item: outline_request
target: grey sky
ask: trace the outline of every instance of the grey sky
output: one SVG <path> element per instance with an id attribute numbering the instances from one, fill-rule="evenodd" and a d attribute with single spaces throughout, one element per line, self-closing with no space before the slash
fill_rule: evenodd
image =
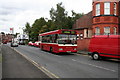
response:
<path id="1" fill-rule="evenodd" d="M 8 28 L 14 27 L 15 33 L 17 32 L 21 32 L 22 31 L 22 27 L 24 27 L 26 23 L 27 22 L 28 22 L 32 25 L 35 20 L 41 17 L 50 18 L 49 11 L 52 7 L 55 8 L 56 8 L 56 4 L 62 2 L 64 7 L 65 7 L 66 11 L 68 11 L 68 14 L 71 15 L 71 10 L 73 10 L 77 13 L 85 13 L 85 14 L 91 11 L 92 9 L 92 0 L 0 0 L 0 32 L 10 33 L 10 29 Z"/>

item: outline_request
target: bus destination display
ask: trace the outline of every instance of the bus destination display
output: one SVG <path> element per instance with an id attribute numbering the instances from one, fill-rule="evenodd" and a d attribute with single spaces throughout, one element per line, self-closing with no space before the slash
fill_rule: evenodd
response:
<path id="1" fill-rule="evenodd" d="M 76 32 L 74 31 L 62 31 L 62 33 L 67 34 L 76 34 Z"/>

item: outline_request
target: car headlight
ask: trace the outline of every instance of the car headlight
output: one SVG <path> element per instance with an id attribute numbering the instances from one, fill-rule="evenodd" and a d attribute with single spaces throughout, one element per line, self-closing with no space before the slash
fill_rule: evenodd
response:
<path id="1" fill-rule="evenodd" d="M 74 50 L 77 50 L 75 47 Z"/>

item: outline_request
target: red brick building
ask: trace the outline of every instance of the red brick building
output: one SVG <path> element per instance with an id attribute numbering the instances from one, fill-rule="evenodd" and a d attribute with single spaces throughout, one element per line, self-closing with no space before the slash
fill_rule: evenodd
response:
<path id="1" fill-rule="evenodd" d="M 110 34 L 109 35 L 113 34 L 115 35 L 120 33 L 120 0 L 118 3 L 118 0 L 93 0 L 93 10 L 79 19 L 77 20 L 76 21 L 74 25 L 73 24 L 73 29 L 76 29 L 78 32 L 78 37 L 79 37 L 77 41 L 78 46 L 78 50 L 83 50 L 88 51 L 89 44 L 91 36 L 94 35 L 106 35 Z"/>
<path id="2" fill-rule="evenodd" d="M 2 42 L 7 41 L 7 42 L 11 42 L 13 37 L 13 35 L 11 34 L 1 34 L 1 37 L 0 38 L 2 38 Z"/>
<path id="3" fill-rule="evenodd" d="M 94 1 L 93 4 L 93 24 L 92 29 L 93 27 L 93 33 L 95 33 L 95 35 L 101 35 L 114 34 L 115 35 L 119 33 L 119 26 L 118 28 L 119 21 L 119 17 L 118 19 L 119 13 L 119 2 L 116 0 L 114 0 L 114 2 L 110 0 L 105 0 L 107 1 Z"/>

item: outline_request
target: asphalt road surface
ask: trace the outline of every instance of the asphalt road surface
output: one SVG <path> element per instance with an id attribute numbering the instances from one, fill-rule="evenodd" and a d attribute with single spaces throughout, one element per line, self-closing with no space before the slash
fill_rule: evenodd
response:
<path id="1" fill-rule="evenodd" d="M 41 49 L 34 47 L 27 46 L 21 45 L 18 47 L 13 48 L 15 49 L 15 50 L 26 58 L 35 63 L 36 65 L 42 66 L 42 69 L 46 70 L 48 74 L 50 74 L 55 77 L 58 78 L 118 78 L 118 71 L 119 73 L 118 68 L 119 63 L 118 61 L 110 60 L 102 60 L 98 61 L 92 60 L 91 59 L 89 56 L 85 55 L 75 54 L 76 53 L 72 54 L 53 54 L 49 52 L 41 51 Z M 4 73 L 8 71 L 6 69 L 5 72 L 3 70 L 3 74 Z M 3 47 L 6 48 L 8 48 L 6 47 L 10 45 L 8 45 Z M 30 75 L 26 76 L 26 77 L 30 77 L 28 76 Z M 36 67 L 40 68 L 38 66 Z M 32 70 L 30 69 L 29 69 L 30 71 Z M 6 74 L 5 76 L 7 76 Z M 5 49 L 4 50 L 5 52 Z"/>

